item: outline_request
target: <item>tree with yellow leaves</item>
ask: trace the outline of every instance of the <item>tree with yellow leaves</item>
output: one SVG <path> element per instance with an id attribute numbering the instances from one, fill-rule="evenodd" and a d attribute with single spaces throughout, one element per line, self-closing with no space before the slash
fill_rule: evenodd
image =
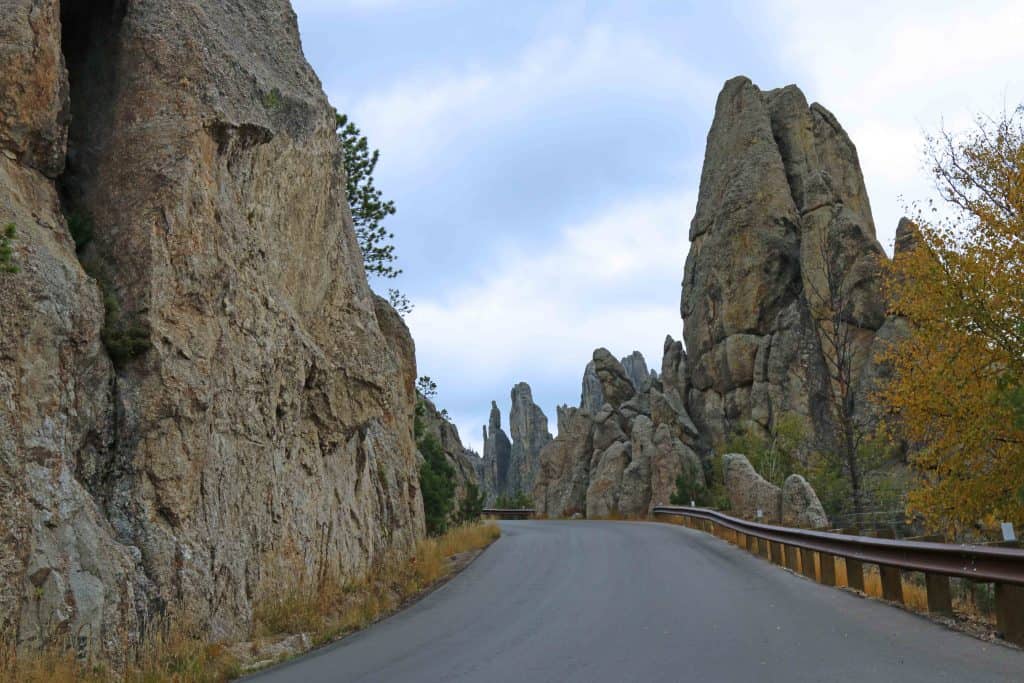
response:
<path id="1" fill-rule="evenodd" d="M 895 413 L 903 437 L 912 445 L 911 463 L 919 479 L 908 500 L 909 512 L 920 514 L 931 528 L 956 534 L 977 525 L 989 528 L 1001 520 L 1024 525 L 1024 106 L 997 119 L 979 118 L 971 132 L 956 136 L 945 131 L 928 140 L 929 158 L 941 201 L 917 212 L 918 239 L 911 249 L 898 250 L 887 279 L 892 311 L 908 320 L 911 335 L 887 354 L 895 374 L 877 398 Z"/>

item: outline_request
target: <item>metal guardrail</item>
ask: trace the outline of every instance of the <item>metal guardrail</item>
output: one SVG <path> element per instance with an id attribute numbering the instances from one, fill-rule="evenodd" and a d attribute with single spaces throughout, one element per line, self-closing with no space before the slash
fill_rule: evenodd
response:
<path id="1" fill-rule="evenodd" d="M 916 571 L 925 573 L 929 612 L 947 615 L 953 614 L 949 577 L 962 577 L 974 582 L 995 583 L 997 628 L 1005 639 L 1024 646 L 1024 550 L 973 545 L 900 540 L 783 527 L 742 520 L 710 509 L 675 506 L 657 506 L 652 510 L 655 517 L 682 517 L 688 526 L 706 531 L 826 585 L 835 585 L 835 557 L 844 557 L 849 587 L 864 591 L 863 563 L 879 565 L 884 599 L 903 603 L 901 571 Z M 815 571 L 815 553 L 819 572 Z"/>
<path id="2" fill-rule="evenodd" d="M 534 517 L 535 510 L 531 508 L 503 509 L 492 508 L 486 508 L 481 512 L 485 516 L 496 517 L 500 519 L 528 519 Z"/>

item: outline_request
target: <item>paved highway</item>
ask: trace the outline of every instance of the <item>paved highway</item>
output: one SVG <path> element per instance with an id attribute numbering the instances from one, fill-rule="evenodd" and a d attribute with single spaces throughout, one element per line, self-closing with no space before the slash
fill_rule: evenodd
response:
<path id="1" fill-rule="evenodd" d="M 959 634 L 904 611 L 810 582 L 701 532 L 667 524 L 575 521 L 503 521 L 503 536 L 460 575 L 412 607 L 338 643 L 248 679 L 253 683 L 378 681 L 383 682 L 521 681 L 554 682 L 694 681 L 699 682 L 808 681 L 847 682 L 1024 681 L 1024 653 Z"/>

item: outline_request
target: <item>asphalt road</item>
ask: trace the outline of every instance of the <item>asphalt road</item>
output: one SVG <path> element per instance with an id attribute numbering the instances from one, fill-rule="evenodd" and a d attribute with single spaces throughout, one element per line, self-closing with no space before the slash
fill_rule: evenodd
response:
<path id="1" fill-rule="evenodd" d="M 633 681 L 697 681 L 701 682 L 812 681 L 844 682 L 1024 681 L 1024 653 L 956 633 L 899 609 L 810 582 L 701 532 L 667 524 L 575 521 L 502 522 L 503 536 L 460 575 L 410 608 L 333 645 L 248 679 L 254 683 L 379 681 L 391 683 L 445 681 L 575 681 L 591 683 Z"/>

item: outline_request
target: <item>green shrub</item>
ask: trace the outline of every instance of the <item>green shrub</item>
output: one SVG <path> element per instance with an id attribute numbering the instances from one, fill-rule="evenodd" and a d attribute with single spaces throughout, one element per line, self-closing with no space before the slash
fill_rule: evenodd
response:
<path id="1" fill-rule="evenodd" d="M 518 489 L 513 495 L 506 494 L 498 496 L 494 503 L 494 507 L 498 509 L 528 509 L 533 507 L 532 499 L 526 494 Z"/>
<path id="2" fill-rule="evenodd" d="M 484 508 L 485 495 L 474 483 L 467 483 L 467 487 L 464 495 L 460 503 L 456 518 L 459 523 L 467 523 L 474 522 L 480 519 Z"/>
<path id="3" fill-rule="evenodd" d="M 448 517 L 454 506 L 455 485 L 454 480 L 455 470 L 447 461 L 442 447 L 438 439 L 432 433 L 424 433 L 417 445 L 425 459 L 420 468 L 420 486 L 423 498 L 427 534 L 436 536 L 445 533 L 448 525 Z"/>
<path id="4" fill-rule="evenodd" d="M 101 278 L 96 278 L 102 292 L 105 312 L 103 326 L 101 330 L 101 339 L 113 363 L 117 366 L 121 366 L 129 360 L 143 354 L 152 347 L 149 337 L 149 330 L 142 324 L 125 316 L 116 297 L 113 293 L 111 285 Z"/>
<path id="5" fill-rule="evenodd" d="M 17 229 L 15 223 L 8 223 L 0 237 L 0 272 L 11 274 L 18 273 L 20 270 L 17 265 L 13 264 L 11 260 L 13 253 L 13 249 L 11 245 L 11 241 L 17 238 Z"/>
<path id="6" fill-rule="evenodd" d="M 88 212 L 81 210 L 76 210 L 69 213 L 66 217 L 68 228 L 76 247 L 76 251 L 80 252 L 93 238 L 94 227 L 92 217 Z"/>

